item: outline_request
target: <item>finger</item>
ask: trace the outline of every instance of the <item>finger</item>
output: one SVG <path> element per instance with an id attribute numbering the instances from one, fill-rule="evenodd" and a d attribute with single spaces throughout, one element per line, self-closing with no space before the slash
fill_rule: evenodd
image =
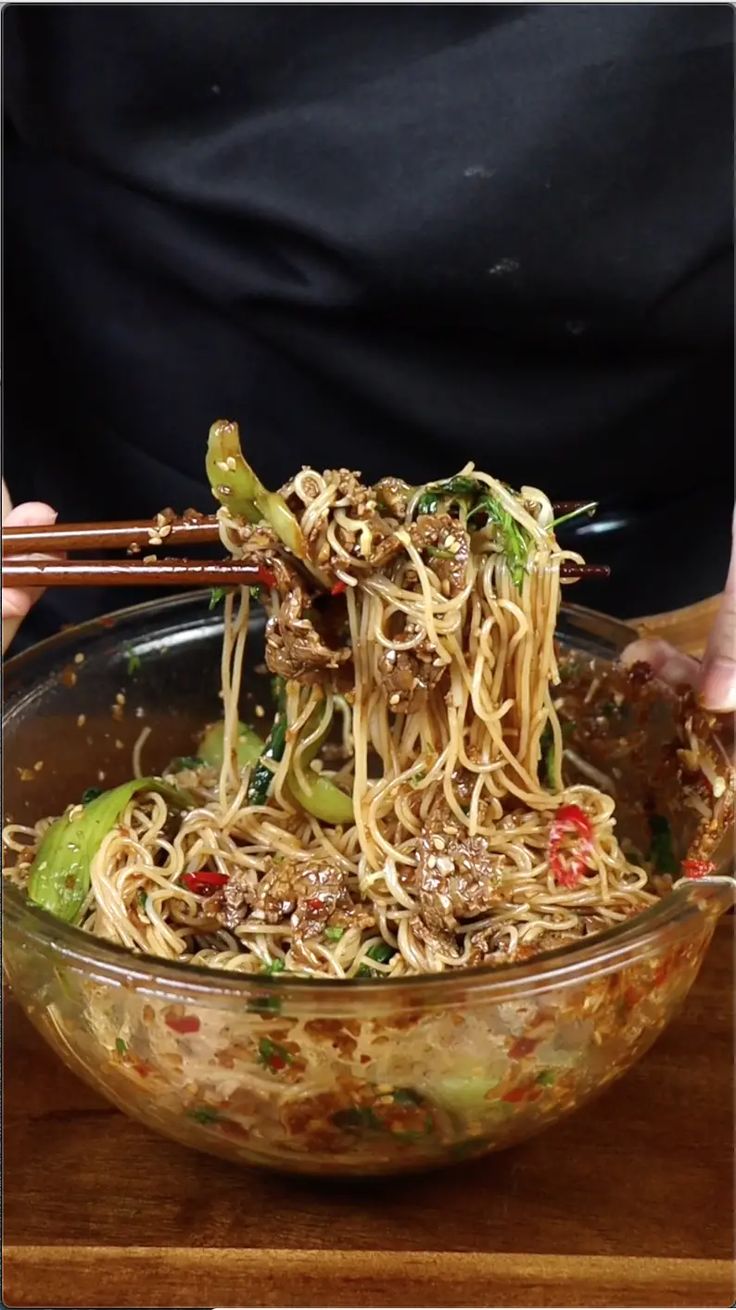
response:
<path id="1" fill-rule="evenodd" d="M 714 711 L 729 712 L 736 711 L 736 555 L 732 549 L 731 563 L 720 608 L 709 639 L 704 659 L 700 700 L 705 707 Z"/>
<path id="2" fill-rule="evenodd" d="M 624 650 L 619 658 L 626 667 L 630 667 L 639 662 L 648 664 L 656 676 L 671 686 L 676 687 L 686 684 L 695 687 L 700 685 L 702 672 L 700 663 L 692 657 L 681 652 L 662 639 L 654 638 L 643 638 L 630 643 Z"/>
<path id="3" fill-rule="evenodd" d="M 16 634 L 21 622 L 32 606 L 42 593 L 42 589 L 22 588 L 2 588 L 2 651 L 5 652 Z M 52 507 L 40 502 L 26 502 L 12 509 L 4 517 L 3 526 L 37 526 L 54 523 L 58 514 Z M 5 493 L 3 498 L 5 507 Z"/>

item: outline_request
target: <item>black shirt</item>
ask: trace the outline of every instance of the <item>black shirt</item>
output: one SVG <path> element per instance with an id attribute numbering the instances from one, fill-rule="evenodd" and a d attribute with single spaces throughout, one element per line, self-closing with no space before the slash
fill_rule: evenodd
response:
<path id="1" fill-rule="evenodd" d="M 559 497 L 601 499 L 600 523 L 567 539 L 590 558 L 613 563 L 615 576 L 602 588 L 576 587 L 574 599 L 627 614 L 690 602 L 719 589 L 725 572 L 732 492 L 732 152 L 733 12 L 728 5 L 72 5 L 12 5 L 4 10 L 6 361 L 6 477 L 14 499 L 49 499 L 65 520 L 149 515 L 166 505 L 212 507 L 203 472 L 206 432 L 214 417 L 238 418 L 248 452 L 266 482 L 277 485 L 302 463 L 359 468 L 368 479 L 394 472 L 415 481 L 449 474 L 469 459 L 516 486 L 530 482 Z M 50 594 L 27 629 L 34 636 L 69 618 L 120 605 L 122 594 Z"/>

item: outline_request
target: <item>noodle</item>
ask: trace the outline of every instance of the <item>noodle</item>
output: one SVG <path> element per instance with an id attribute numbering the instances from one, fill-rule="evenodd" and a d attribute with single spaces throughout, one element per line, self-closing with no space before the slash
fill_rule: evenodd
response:
<path id="1" fill-rule="evenodd" d="M 176 818 L 163 795 L 136 794 L 91 860 L 91 887 L 79 926 L 129 949 L 245 973 L 280 967 L 305 976 L 384 977 L 518 960 L 587 938 L 652 904 L 645 870 L 629 861 L 616 840 L 614 801 L 595 786 L 562 784 L 563 739 L 551 692 L 559 680 L 554 641 L 563 561 L 580 560 L 555 542 L 551 504 L 540 490 L 525 487 L 520 495 L 469 465 L 448 484 L 436 484 L 436 505 L 420 512 L 433 487 L 408 490 L 399 509 L 377 509 L 377 488 L 364 488 L 353 474 L 303 469 L 280 493 L 304 536 L 307 570 L 328 580 L 320 593 L 264 524 L 245 523 L 225 507 L 219 513 L 222 541 L 235 557 L 265 560 L 277 580 L 260 592 L 268 617 L 265 655 L 270 668 L 283 677 L 284 751 L 244 764 L 239 758 L 239 709 L 250 614 L 249 589 L 226 596 L 221 669 L 223 711 L 222 764 L 173 769 L 167 780 L 192 790 L 197 805 Z M 45 819 L 34 830 L 8 829 L 5 843 L 20 855 L 13 876 L 21 881 L 46 826 Z M 325 820 L 298 800 L 321 786 L 327 800 L 353 806 L 350 820 Z M 339 628 L 345 654 L 327 642 L 325 614 Z M 228 881 L 216 894 L 196 882 L 209 872 Z M 252 799 L 257 770 L 268 786 L 262 797 Z M 135 771 L 138 777 L 146 730 L 136 744 Z M 542 778 L 545 749 L 553 762 Z"/>

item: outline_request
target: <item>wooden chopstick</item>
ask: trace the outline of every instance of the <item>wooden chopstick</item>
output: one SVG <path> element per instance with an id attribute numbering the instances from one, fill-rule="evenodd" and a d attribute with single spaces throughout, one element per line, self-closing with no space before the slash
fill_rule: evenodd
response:
<path id="1" fill-rule="evenodd" d="M 205 516 L 192 511 L 179 518 L 163 513 L 154 520 L 43 525 L 6 528 L 3 533 L 3 582 L 9 585 L 25 586 L 221 586 L 252 585 L 271 580 L 268 575 L 264 578 L 262 566 L 231 559 L 204 561 L 181 559 L 161 559 L 150 555 L 143 559 L 63 561 L 54 558 L 20 559 L 12 557 L 60 552 L 126 548 L 139 554 L 144 549 L 150 552 L 158 547 L 185 544 L 211 543 L 220 539 L 216 515 Z M 579 565 L 568 563 L 561 566 L 561 577 L 571 580 L 609 577 L 610 568 L 600 565 Z M 565 514 L 587 502 L 556 502 L 554 509 Z"/>
<path id="2" fill-rule="evenodd" d="M 257 585 L 265 582 L 260 565 L 229 559 L 220 561 L 152 560 L 148 563 L 133 559 L 68 561 L 11 559 L 3 562 L 3 585 L 20 587 L 123 586 L 222 586 Z M 560 575 L 566 579 L 605 579 L 611 574 L 607 565 L 561 564 Z"/>
<path id="3" fill-rule="evenodd" d="M 157 560 L 147 563 L 133 559 L 68 561 L 38 560 L 10 560 L 3 563 L 3 585 L 20 587 L 123 586 L 222 586 L 257 585 L 265 581 L 260 565 L 227 559 L 221 561 Z"/>
<path id="4" fill-rule="evenodd" d="M 50 551 L 119 549 L 124 547 L 155 548 L 162 545 L 210 543 L 218 540 L 218 528 L 215 515 L 190 519 L 177 519 L 161 524 L 154 520 L 98 523 L 57 524 L 6 528 L 3 532 L 3 556 Z"/>
<path id="5" fill-rule="evenodd" d="M 163 545 L 212 543 L 219 539 L 217 516 L 199 514 L 193 511 L 191 516 L 168 518 L 162 514 L 158 519 L 115 522 L 81 523 L 10 527 L 3 529 L 3 556 L 52 551 L 75 551 L 129 548 L 156 548 Z M 553 504 L 555 514 L 568 514 L 588 503 L 581 501 L 560 501 Z"/>

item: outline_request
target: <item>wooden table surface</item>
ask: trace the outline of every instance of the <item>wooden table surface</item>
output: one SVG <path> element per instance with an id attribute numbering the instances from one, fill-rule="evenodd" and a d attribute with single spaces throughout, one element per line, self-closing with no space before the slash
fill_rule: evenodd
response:
<path id="1" fill-rule="evenodd" d="M 733 917 L 721 921 L 704 968 L 680 1015 L 642 1062 L 594 1104 L 521 1147 L 435 1174 L 367 1183 L 315 1183 L 244 1171 L 167 1142 L 117 1112 L 65 1070 L 9 998 L 5 1013 L 4 1304 L 14 1306 L 712 1306 L 733 1304 Z"/>

